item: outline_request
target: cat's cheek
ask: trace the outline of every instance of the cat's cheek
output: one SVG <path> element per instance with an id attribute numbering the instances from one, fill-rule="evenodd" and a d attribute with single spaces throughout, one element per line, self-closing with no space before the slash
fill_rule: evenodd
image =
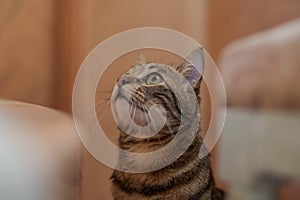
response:
<path id="1" fill-rule="evenodd" d="M 122 98 L 120 98 L 116 100 L 115 105 L 113 105 L 113 114 L 116 121 L 117 125 L 121 128 L 120 126 L 124 126 L 128 120 L 129 116 L 129 106 L 128 102 L 124 99 Z"/>

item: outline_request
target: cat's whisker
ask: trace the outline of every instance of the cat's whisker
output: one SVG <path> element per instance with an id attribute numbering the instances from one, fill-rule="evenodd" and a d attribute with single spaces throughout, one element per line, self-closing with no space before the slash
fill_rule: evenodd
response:
<path id="1" fill-rule="evenodd" d="M 149 135 L 150 136 L 151 132 L 150 133 L 150 128 L 151 128 L 149 124 L 150 124 L 150 119 L 148 119 L 148 114 L 147 114 L 145 106 L 141 105 L 139 106 L 142 108 L 144 117 L 145 117 L 148 127 L 147 126 Z M 144 152 L 147 152 L 149 143 L 150 137 L 148 137 L 147 136 L 147 140 L 144 150 Z"/>
<path id="2" fill-rule="evenodd" d="M 171 124 L 167 123 L 165 125 L 167 128 L 169 132 L 167 133 L 170 134 L 173 136 L 177 133 L 174 133 L 174 130 Z"/>
<path id="3" fill-rule="evenodd" d="M 103 97 L 102 96 L 100 100 L 96 100 L 100 102 L 105 101 L 111 100 L 111 96 L 105 98 Z"/>
<path id="4" fill-rule="evenodd" d="M 130 102 L 129 112 L 132 117 L 133 115 L 133 113 L 134 109 L 133 111 L 134 107 L 133 102 L 130 101 L 129 104 Z"/>
<path id="5" fill-rule="evenodd" d="M 161 139 L 160 135 L 161 137 L 160 132 L 159 130 L 154 136 L 155 137 L 158 139 L 159 146 L 161 146 L 161 148 L 163 144 L 161 140 Z M 149 139 L 148 142 L 149 144 Z M 155 130 L 156 130 L 156 129 L 155 128 Z"/>
<path id="6" fill-rule="evenodd" d="M 160 145 L 162 145 L 162 141 L 161 141 L 159 133 L 161 130 L 157 133 L 156 132 L 156 136 L 158 140 Z M 155 131 L 157 127 L 155 123 L 154 126 L 155 124 Z M 158 112 L 161 116 L 162 116 L 161 112 Z M 157 109 L 155 106 L 154 109 L 156 109 L 157 112 Z"/>
<path id="7" fill-rule="evenodd" d="M 109 102 L 110 104 L 109 100 L 108 102 L 99 104 L 99 102 L 95 108 L 96 116 L 99 117 L 99 121 L 102 122 L 104 118 L 106 120 L 107 117 L 108 119 L 109 114 L 108 114 L 110 110 Z M 92 112 L 88 115 L 93 116 L 94 114 L 94 112 Z"/>
<path id="8" fill-rule="evenodd" d="M 98 108 L 94 111 L 96 111 L 96 115 L 100 117 L 101 120 L 104 116 L 102 115 L 108 110 L 109 112 L 110 108 L 109 106 L 103 106 L 105 107 Z"/>
<path id="9" fill-rule="evenodd" d="M 167 126 L 168 131 L 173 132 L 173 129 L 167 120 L 166 121 L 164 125 L 166 128 Z M 163 118 L 167 117 L 165 116 L 163 116 L 163 114 L 159 112 L 159 115 Z"/>
<path id="10" fill-rule="evenodd" d="M 108 99 L 108 102 L 106 99 L 104 103 L 100 103 L 101 101 L 97 101 L 97 103 L 91 105 L 86 107 L 79 110 L 79 112 L 85 112 L 91 110 L 89 111 L 93 111 L 95 108 L 97 111 L 97 108 L 104 105 L 106 106 L 107 103 L 110 103 L 110 99 Z M 101 100 L 103 101 L 105 100 Z"/>
<path id="11" fill-rule="evenodd" d="M 104 123 L 104 127 L 107 127 L 109 124 L 109 118 L 112 117 L 110 111 L 109 107 L 107 107 L 104 111 L 102 121 L 104 118 L 104 122 L 102 123 Z"/>
<path id="12" fill-rule="evenodd" d="M 110 93 L 112 93 L 112 90 L 96 90 L 96 92 Z"/>
<path id="13" fill-rule="evenodd" d="M 98 129 L 98 123 L 96 123 L 92 129 L 93 134 L 94 133 L 93 137 L 91 141 L 93 141 L 92 145 L 93 147 L 98 145 L 99 144 L 95 142 L 96 140 L 95 139 L 98 133 L 99 132 L 96 132 L 94 131 Z"/>
<path id="14" fill-rule="evenodd" d="M 133 118 L 134 120 L 136 116 L 136 112 L 137 108 L 134 104 L 133 109 Z"/>
<path id="15" fill-rule="evenodd" d="M 95 105 L 93 104 L 91 105 L 86 107 L 79 110 L 79 112 L 83 112 L 87 111 L 91 109 L 94 109 Z"/>
<path id="16" fill-rule="evenodd" d="M 96 90 L 96 93 L 110 93 L 111 95 L 112 91 L 113 90 Z"/>
<path id="17" fill-rule="evenodd" d="M 106 104 L 102 107 L 104 108 L 96 109 L 96 112 L 98 115 L 99 111 L 104 111 L 102 113 L 104 114 L 108 112 L 109 110 L 110 112 L 110 106 L 109 108 L 108 104 Z M 104 117 L 106 117 L 102 115 L 101 119 Z"/>
<path id="18" fill-rule="evenodd" d="M 97 102 L 95 106 L 96 108 L 100 106 L 104 106 L 102 105 L 107 106 L 110 102 L 111 104 L 111 99 L 105 99 L 107 100 L 102 100 Z M 100 103 L 101 102 L 103 103 Z"/>
<path id="19" fill-rule="evenodd" d="M 106 128 L 106 127 L 110 126 L 109 121 L 110 118 L 111 120 L 112 116 L 110 111 L 110 107 L 106 106 L 108 107 L 105 107 L 101 110 L 104 112 L 101 112 L 101 116 L 99 116 L 99 123 L 100 123 L 102 127 Z"/>

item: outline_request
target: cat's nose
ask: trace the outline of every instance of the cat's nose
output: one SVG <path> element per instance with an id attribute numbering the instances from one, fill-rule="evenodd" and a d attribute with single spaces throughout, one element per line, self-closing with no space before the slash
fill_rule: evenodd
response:
<path id="1" fill-rule="evenodd" d="M 118 87 L 120 87 L 129 83 L 133 82 L 133 77 L 127 76 L 124 76 L 120 77 L 117 81 Z"/>

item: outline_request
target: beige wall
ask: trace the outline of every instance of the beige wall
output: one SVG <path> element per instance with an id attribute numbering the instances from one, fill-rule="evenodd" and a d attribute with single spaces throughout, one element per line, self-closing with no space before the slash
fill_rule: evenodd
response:
<path id="1" fill-rule="evenodd" d="M 12 0 L 10 1 L 0 0 L 0 97 L 14 99 L 52 106 L 52 86 L 55 61 L 54 48 L 54 22 L 55 16 L 53 0 Z"/>

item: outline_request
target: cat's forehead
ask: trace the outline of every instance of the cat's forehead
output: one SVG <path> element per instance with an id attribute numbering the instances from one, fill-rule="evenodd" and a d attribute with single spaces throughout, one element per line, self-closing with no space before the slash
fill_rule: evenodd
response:
<path id="1" fill-rule="evenodd" d="M 153 63 L 149 63 L 147 64 L 142 64 L 134 66 L 131 70 L 128 71 L 129 74 L 135 76 L 142 77 L 148 75 L 150 73 L 157 72 L 165 74 L 173 70 L 172 68 L 168 66 L 163 64 Z"/>

